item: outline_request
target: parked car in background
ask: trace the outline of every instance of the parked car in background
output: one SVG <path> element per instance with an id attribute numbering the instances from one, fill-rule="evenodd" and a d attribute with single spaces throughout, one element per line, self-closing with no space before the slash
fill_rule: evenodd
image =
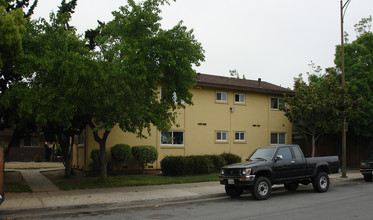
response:
<path id="1" fill-rule="evenodd" d="M 368 181 L 372 181 L 373 169 L 373 157 L 365 160 L 361 161 L 360 167 L 360 171 L 364 177 L 364 180 L 368 182 Z"/>

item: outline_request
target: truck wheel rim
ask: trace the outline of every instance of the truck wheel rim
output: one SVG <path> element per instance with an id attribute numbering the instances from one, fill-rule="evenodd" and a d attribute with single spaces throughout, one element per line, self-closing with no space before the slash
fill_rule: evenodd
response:
<path id="1" fill-rule="evenodd" d="M 322 176 L 320 179 L 320 187 L 324 189 L 327 187 L 327 180 L 325 176 Z"/>
<path id="2" fill-rule="evenodd" d="M 268 192 L 268 186 L 265 182 L 261 182 L 258 187 L 259 194 L 263 196 L 267 194 Z"/>

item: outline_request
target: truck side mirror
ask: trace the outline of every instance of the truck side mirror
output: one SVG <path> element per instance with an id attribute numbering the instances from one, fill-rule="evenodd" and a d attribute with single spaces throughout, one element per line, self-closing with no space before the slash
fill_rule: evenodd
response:
<path id="1" fill-rule="evenodd" d="M 282 155 L 278 155 L 275 157 L 275 161 L 278 161 L 283 159 L 283 156 Z"/>

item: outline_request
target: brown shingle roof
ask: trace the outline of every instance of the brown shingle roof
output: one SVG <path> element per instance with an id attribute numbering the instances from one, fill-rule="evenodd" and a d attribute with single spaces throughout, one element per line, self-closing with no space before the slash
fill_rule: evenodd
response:
<path id="1" fill-rule="evenodd" d="M 219 76 L 204 74 L 199 73 L 196 85 L 202 87 L 209 87 L 213 88 L 226 89 L 242 91 L 246 91 L 260 93 L 280 95 L 286 94 L 289 95 L 294 95 L 294 91 L 289 89 L 266 82 L 259 79 L 258 81 L 252 80 L 240 79 L 227 77 Z"/>

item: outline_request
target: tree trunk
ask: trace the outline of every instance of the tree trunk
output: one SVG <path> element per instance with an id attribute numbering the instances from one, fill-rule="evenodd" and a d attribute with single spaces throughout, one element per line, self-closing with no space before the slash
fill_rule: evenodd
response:
<path id="1" fill-rule="evenodd" d="M 72 146 L 73 144 L 73 138 L 71 142 L 70 141 L 70 136 L 64 134 L 60 134 L 59 136 L 58 134 L 58 141 L 60 145 L 60 147 L 62 151 L 63 160 L 62 160 L 65 167 L 65 177 L 68 178 L 72 174 L 71 163 L 71 157 L 72 147 L 70 152 L 70 142 Z"/>
<path id="2" fill-rule="evenodd" d="M 314 134 L 312 134 L 312 152 L 311 157 L 315 157 L 315 145 L 316 139 Z"/>
<path id="3" fill-rule="evenodd" d="M 95 131 L 95 124 L 94 126 L 93 122 L 89 122 L 89 125 L 93 132 L 94 137 L 95 141 L 99 144 L 100 150 L 100 175 L 104 178 L 106 179 L 107 177 L 107 165 L 106 146 L 106 141 L 108 136 L 110 132 L 110 129 L 108 132 L 106 129 L 101 139 L 97 131 Z"/>

